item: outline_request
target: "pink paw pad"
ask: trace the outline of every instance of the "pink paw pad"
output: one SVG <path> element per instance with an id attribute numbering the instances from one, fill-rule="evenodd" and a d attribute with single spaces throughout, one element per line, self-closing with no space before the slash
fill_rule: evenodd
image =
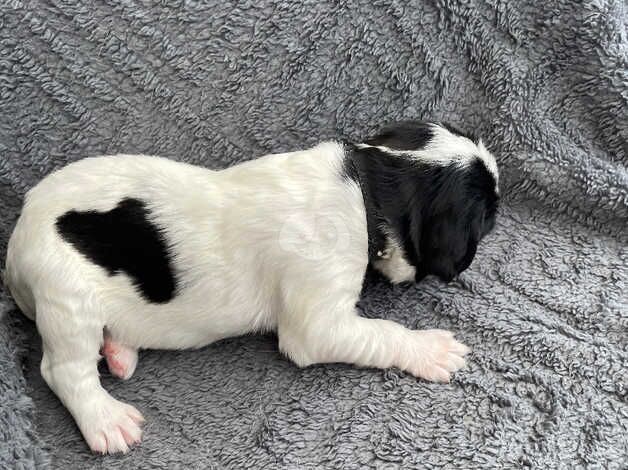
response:
<path id="1" fill-rule="evenodd" d="M 105 336 L 103 346 L 100 353 L 105 357 L 108 367 L 112 375 L 125 380 L 131 377 L 137 367 L 138 355 L 137 350 L 116 342 L 112 338 Z"/>

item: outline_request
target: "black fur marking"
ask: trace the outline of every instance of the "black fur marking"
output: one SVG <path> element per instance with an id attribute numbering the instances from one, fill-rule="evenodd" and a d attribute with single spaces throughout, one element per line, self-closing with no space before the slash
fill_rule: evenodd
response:
<path id="1" fill-rule="evenodd" d="M 439 122 L 439 124 L 453 134 L 464 137 L 470 140 L 476 144 L 479 142 L 478 137 L 473 134 L 463 131 L 451 124 L 443 122 Z"/>
<path id="2" fill-rule="evenodd" d="M 365 141 L 365 143 L 374 146 L 384 146 L 396 150 L 420 150 L 424 148 L 434 135 L 433 124 L 416 121 L 404 121 L 387 126 L 376 136 Z"/>
<path id="3" fill-rule="evenodd" d="M 148 301 L 155 303 L 164 303 L 172 299 L 176 293 L 176 283 L 171 261 L 171 256 L 162 230 L 150 220 L 150 214 L 144 202 L 138 199 L 126 198 L 113 209 L 107 212 L 89 211 L 81 212 L 72 210 L 59 217 L 56 223 L 56 227 L 61 236 L 92 262 L 104 268 L 110 276 L 124 272 L 131 278 L 134 284 Z"/>
<path id="4" fill-rule="evenodd" d="M 359 150 L 352 144 L 345 142 L 344 145 L 345 158 L 343 168 L 343 177 L 351 180 L 357 182 L 361 189 L 364 202 L 367 220 L 368 244 L 369 261 L 375 259 L 379 251 L 383 251 L 386 247 L 386 236 L 381 229 L 385 222 L 374 203 L 373 199 L 366 190 L 367 186 L 365 182 L 361 182 L 366 176 L 362 170 L 358 166 L 355 155 Z"/>
<path id="5" fill-rule="evenodd" d="M 366 144 L 374 146 L 384 146 L 396 150 L 405 150 L 410 151 L 423 149 L 427 145 L 434 135 L 434 126 L 439 125 L 453 134 L 467 138 L 477 144 L 479 140 L 475 135 L 461 130 L 455 126 L 445 122 L 433 123 L 429 123 L 418 121 L 403 121 L 386 126 L 378 135 L 365 141 Z"/>
<path id="6" fill-rule="evenodd" d="M 369 259 L 373 262 L 375 253 L 385 244 L 386 236 L 380 228 L 384 227 L 394 233 L 403 246 L 407 261 L 415 267 L 417 282 L 430 273 L 448 282 L 469 266 L 475 255 L 478 243 L 494 226 L 499 196 L 495 193 L 496 180 L 479 158 L 464 166 L 435 164 L 381 151 L 376 148 L 361 148 L 346 146 L 345 176 L 359 183 L 364 197 L 369 235 Z M 366 142 L 375 142 L 368 145 L 384 145 L 401 150 L 407 150 L 398 132 L 393 136 L 389 133 Z M 425 126 L 419 126 L 418 136 L 424 135 Z M 404 142 L 419 142 L 420 138 L 413 138 Z M 389 139 L 387 143 L 379 139 Z M 410 132 L 401 133 L 407 136 Z"/>

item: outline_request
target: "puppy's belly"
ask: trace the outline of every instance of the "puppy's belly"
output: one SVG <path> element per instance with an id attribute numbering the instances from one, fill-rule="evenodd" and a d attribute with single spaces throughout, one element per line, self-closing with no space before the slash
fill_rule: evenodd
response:
<path id="1" fill-rule="evenodd" d="M 155 349 L 179 349 L 198 348 L 222 339 L 254 332 L 262 332 L 275 330 L 275 323 L 270 312 L 260 311 L 259 307 L 251 305 L 247 308 L 235 308 L 227 306 L 212 305 L 209 303 L 203 307 L 192 308 L 188 306 L 174 307 L 167 311 L 155 311 L 149 308 L 135 311 L 135 313 L 123 315 L 114 314 L 106 321 L 107 327 L 114 339 L 134 348 Z"/>
<path id="2" fill-rule="evenodd" d="M 201 299 L 182 295 L 168 305 L 134 304 L 122 305 L 118 300 L 114 300 L 108 313 L 105 317 L 105 324 L 114 339 L 134 348 L 157 349 L 179 349 L 198 348 L 219 340 L 252 332 L 262 332 L 271 331 L 276 328 L 275 316 L 267 304 L 251 301 L 221 302 L 222 296 L 212 299 L 210 295 Z"/>

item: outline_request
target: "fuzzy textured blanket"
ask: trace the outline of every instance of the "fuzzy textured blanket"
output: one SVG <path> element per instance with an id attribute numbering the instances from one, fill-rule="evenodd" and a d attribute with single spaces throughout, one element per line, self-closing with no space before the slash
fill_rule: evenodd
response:
<path id="1" fill-rule="evenodd" d="M 359 140 L 385 122 L 406 118 L 441 119 L 481 134 L 501 165 L 503 201 L 497 228 L 482 244 L 472 267 L 450 286 L 429 280 L 413 286 L 391 286 L 374 274 L 367 275 L 361 309 L 365 316 L 390 318 L 412 328 L 449 328 L 474 349 L 467 367 L 448 385 L 425 383 L 401 372 L 360 369 L 344 365 L 323 365 L 300 370 L 279 353 L 274 336 L 237 337 L 193 352 L 144 351 L 134 378 L 126 382 L 115 380 L 103 369 L 103 384 L 114 396 L 135 405 L 147 418 L 143 445 L 124 456 L 92 456 L 70 416 L 39 376 L 40 341 L 33 323 L 23 318 L 5 292 L 0 299 L 0 468 L 401 468 L 579 468 L 624 469 L 628 467 L 628 14 L 624 0 L 573 0 L 277 1 L 76 2 L 60 0 L 3 0 L 0 9 L 0 259 L 3 265 L 6 245 L 25 192 L 47 173 L 81 157 L 122 152 L 156 154 L 217 169 L 267 153 L 300 149 L 335 135 Z"/>

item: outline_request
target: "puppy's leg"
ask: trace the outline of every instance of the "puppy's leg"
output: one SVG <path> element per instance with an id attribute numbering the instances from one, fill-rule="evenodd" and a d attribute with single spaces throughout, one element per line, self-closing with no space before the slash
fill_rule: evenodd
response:
<path id="1" fill-rule="evenodd" d="M 98 378 L 97 365 L 103 334 L 103 325 L 85 313 L 77 311 L 69 302 L 60 302 L 56 301 L 38 302 L 36 320 L 43 342 L 43 356 L 41 366 L 41 372 L 44 379 L 73 416 L 89 446 L 93 451 L 104 453 L 127 452 L 130 445 L 140 441 L 142 433 L 140 427 L 143 417 L 136 409 L 113 398 L 102 387 Z"/>
<path id="2" fill-rule="evenodd" d="M 107 332 L 104 337 L 104 343 L 100 353 L 105 357 L 110 372 L 115 376 L 124 380 L 129 379 L 133 374 L 136 368 L 138 360 L 138 354 L 137 350 L 115 341 L 111 337 Z"/>
<path id="3" fill-rule="evenodd" d="M 451 332 L 440 330 L 410 330 L 388 320 L 361 318 L 352 306 L 343 312 L 325 311 L 311 312 L 303 316 L 280 322 L 278 332 L 280 349 L 301 367 L 316 363 L 345 362 L 367 367 L 385 368 L 397 367 L 416 376 L 430 381 L 449 382 L 451 373 L 466 365 L 463 356 L 469 352 L 469 348 L 455 340 Z"/>

